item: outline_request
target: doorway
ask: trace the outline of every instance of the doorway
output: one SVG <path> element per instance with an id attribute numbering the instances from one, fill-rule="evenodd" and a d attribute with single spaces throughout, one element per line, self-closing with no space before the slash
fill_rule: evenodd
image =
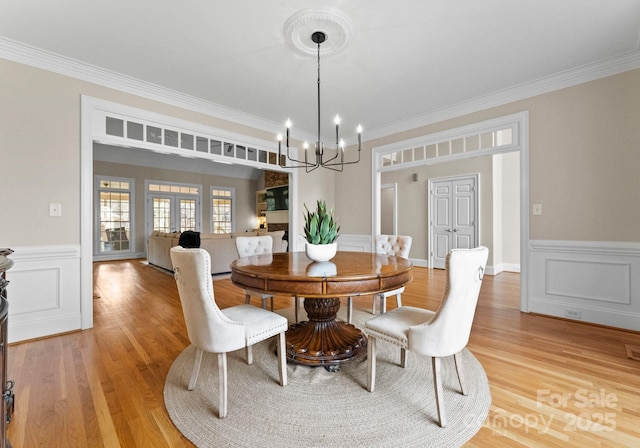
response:
<path id="1" fill-rule="evenodd" d="M 397 235 L 397 183 L 393 183 L 391 184 L 385 184 L 381 186 L 381 234 L 390 235 Z"/>

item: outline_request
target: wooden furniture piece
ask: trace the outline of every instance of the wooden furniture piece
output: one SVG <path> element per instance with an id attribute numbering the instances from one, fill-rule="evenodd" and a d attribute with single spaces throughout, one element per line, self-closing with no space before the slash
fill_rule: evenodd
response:
<path id="1" fill-rule="evenodd" d="M 6 290 L 7 283 L 5 272 L 13 266 L 13 261 L 5 257 L 14 251 L 7 248 L 0 248 L 0 353 L 0 385 L 2 388 L 2 402 L 0 406 L 0 448 L 11 448 L 11 444 L 6 437 L 7 424 L 11 421 L 12 414 L 14 410 L 14 394 L 13 390 L 14 382 L 11 380 L 7 380 L 7 356 L 8 334 L 8 304 Z"/>
<path id="2" fill-rule="evenodd" d="M 303 252 L 277 253 L 237 259 L 231 265 L 232 272 L 231 280 L 237 286 L 275 295 L 291 295 L 305 298 L 304 305 L 309 321 L 291 324 L 286 334 L 287 361 L 312 366 L 323 366 L 331 370 L 336 368 L 343 362 L 365 358 L 367 349 L 367 341 L 362 331 L 349 323 L 335 320 L 340 306 L 340 297 L 377 293 L 398 288 L 412 281 L 412 265 L 409 260 L 394 256 L 360 252 L 339 252 L 331 261 L 320 263 L 312 262 Z"/>

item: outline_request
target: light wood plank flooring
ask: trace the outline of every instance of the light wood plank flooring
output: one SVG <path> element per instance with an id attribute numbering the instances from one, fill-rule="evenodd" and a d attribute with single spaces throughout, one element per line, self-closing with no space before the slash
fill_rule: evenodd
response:
<path id="1" fill-rule="evenodd" d="M 16 412 L 8 430 L 8 437 L 14 447 L 192 447 L 173 426 L 164 408 L 162 386 L 173 359 L 189 344 L 173 276 L 148 266 L 141 260 L 98 263 L 94 264 L 94 329 L 12 345 L 9 349 L 9 377 L 16 382 Z M 640 362 L 626 358 L 625 343 L 640 347 L 640 334 L 518 312 L 519 274 L 503 273 L 484 280 L 469 347 L 486 369 L 494 402 L 484 426 L 466 447 L 640 447 Z M 434 309 L 439 305 L 444 283 L 444 271 L 414 268 L 414 279 L 403 296 L 403 304 Z M 244 293 L 225 279 L 215 279 L 215 297 L 222 308 L 244 302 Z M 371 296 L 355 298 L 354 306 L 370 310 Z M 276 308 L 293 306 L 291 298 L 276 298 Z M 395 300 L 389 299 L 388 308 L 395 307 Z"/>

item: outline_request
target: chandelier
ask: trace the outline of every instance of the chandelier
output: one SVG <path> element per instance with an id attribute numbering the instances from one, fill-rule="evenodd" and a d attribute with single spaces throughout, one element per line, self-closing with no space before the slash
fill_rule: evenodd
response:
<path id="1" fill-rule="evenodd" d="M 311 40 L 317 44 L 317 61 L 318 65 L 317 86 L 317 140 L 315 144 L 314 155 L 309 156 L 309 145 L 306 141 L 303 143 L 304 159 L 292 157 L 290 151 L 290 132 L 292 124 L 288 119 L 286 123 L 286 157 L 291 163 L 287 164 L 286 160 L 282 158 L 282 142 L 283 138 L 282 134 L 278 134 L 278 160 L 281 167 L 296 168 L 303 168 L 308 173 L 320 167 L 337 171 L 342 172 L 345 165 L 354 164 L 360 162 L 360 154 L 362 146 L 362 127 L 358 124 L 357 131 L 357 160 L 345 161 L 344 141 L 340 137 L 340 118 L 337 114 L 334 120 L 336 132 L 336 144 L 335 149 L 328 149 L 326 154 L 324 144 L 321 140 L 320 101 L 320 46 L 326 39 L 326 34 L 321 31 L 315 31 L 311 36 Z"/>

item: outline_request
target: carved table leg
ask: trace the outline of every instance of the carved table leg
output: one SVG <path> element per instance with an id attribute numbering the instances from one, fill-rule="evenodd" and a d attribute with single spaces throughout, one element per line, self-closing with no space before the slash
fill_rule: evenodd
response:
<path id="1" fill-rule="evenodd" d="M 304 305 L 310 321 L 291 324 L 286 334 L 287 354 L 288 361 L 309 366 L 336 366 L 347 361 L 363 359 L 367 353 L 367 341 L 364 333 L 351 324 L 336 320 L 336 316 L 340 306 L 340 298 L 305 298 Z"/>

